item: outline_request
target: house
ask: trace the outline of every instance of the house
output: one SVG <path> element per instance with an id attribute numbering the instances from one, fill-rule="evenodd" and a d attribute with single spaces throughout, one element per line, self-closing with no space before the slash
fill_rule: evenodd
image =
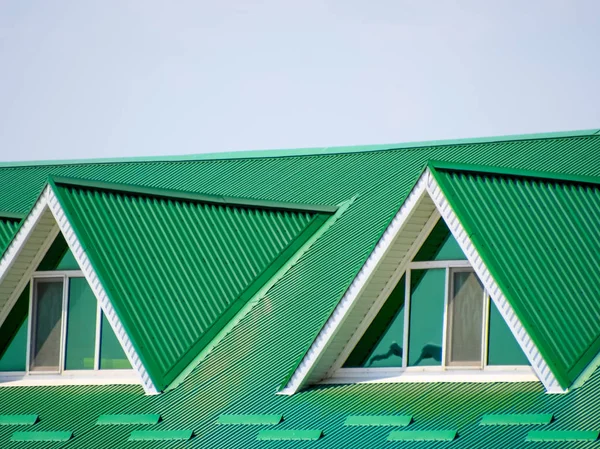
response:
<path id="1" fill-rule="evenodd" d="M 600 202 L 600 130 L 407 144 L 154 158 L 1 164 L 0 169 L 0 424 L 0 448 L 468 448 L 565 448 L 600 447 Z"/>

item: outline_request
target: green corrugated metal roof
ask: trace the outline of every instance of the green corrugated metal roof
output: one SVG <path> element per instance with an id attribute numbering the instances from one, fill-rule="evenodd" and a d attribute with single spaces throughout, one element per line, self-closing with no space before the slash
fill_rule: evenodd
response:
<path id="1" fill-rule="evenodd" d="M 318 440 L 322 435 L 322 431 L 312 429 L 310 430 L 260 430 L 258 433 L 257 440 L 268 441 L 278 441 L 276 440 L 285 441 L 300 440 L 309 441 Z"/>
<path id="2" fill-rule="evenodd" d="M 18 228 L 20 223 L 20 219 L 3 217 L 0 211 L 0 253 L 3 253 L 5 249 L 8 245 L 14 236 Z"/>
<path id="3" fill-rule="evenodd" d="M 157 424 L 160 419 L 160 414 L 115 414 L 111 415 L 101 415 L 98 419 L 96 425 L 131 425 L 138 424 L 150 425 Z"/>
<path id="4" fill-rule="evenodd" d="M 72 431 L 19 431 L 13 433 L 11 441 L 20 442 L 61 442 L 68 441 L 72 436 Z"/>
<path id="5" fill-rule="evenodd" d="M 396 426 L 401 427 L 408 426 L 411 422 L 413 418 L 409 415 L 352 415 L 347 417 L 344 423 L 345 426 Z"/>
<path id="6" fill-rule="evenodd" d="M 526 441 L 534 442 L 555 442 L 578 441 L 593 441 L 597 440 L 599 433 L 598 431 L 530 431 L 527 436 Z"/>
<path id="7" fill-rule="evenodd" d="M 125 191 L 122 186 L 98 185 L 83 182 L 55 180 L 51 184 L 116 311 L 156 387 L 161 391 L 190 364 L 196 356 L 243 306 L 309 238 L 325 221 L 330 214 L 285 208 L 280 202 L 270 207 L 265 202 L 243 206 L 241 200 L 236 202 L 185 194 L 178 197 L 172 192 L 130 189 Z"/>
<path id="8" fill-rule="evenodd" d="M 600 242 L 600 179 L 571 176 L 564 180 L 555 175 L 506 170 L 494 174 L 494 168 L 488 168 L 432 163 L 432 170 L 447 198 L 479 253 L 562 387 L 569 387 L 598 353 L 600 349 L 600 303 L 598 296 L 600 281 L 598 274 Z"/>
<path id="9" fill-rule="evenodd" d="M 220 415 L 217 421 L 219 424 L 230 425 L 277 425 L 282 421 L 283 417 L 281 414 L 266 414 L 268 415 L 252 414 L 233 415 L 223 414 L 225 415 Z"/>
<path id="10" fill-rule="evenodd" d="M 553 414 L 492 414 L 488 415 L 484 415 L 481 420 L 480 425 L 531 425 L 535 424 L 539 425 L 548 424 L 553 420 Z"/>
<path id="11" fill-rule="evenodd" d="M 405 430 L 401 431 L 391 431 L 387 439 L 387 440 L 392 442 L 401 441 L 399 442 L 408 441 L 451 441 L 455 439 L 457 434 L 456 430 L 426 430 L 416 431 Z"/>
<path id="12" fill-rule="evenodd" d="M 138 430 L 130 433 L 129 441 L 174 441 L 189 440 L 193 435 L 193 430 Z"/>
<path id="13" fill-rule="evenodd" d="M 358 194 L 358 199 L 249 312 L 176 389 L 157 396 L 144 396 L 140 386 L 84 387 L 0 388 L 0 400 L 4 413 L 38 413 L 40 430 L 72 429 L 75 435 L 64 448 L 110 447 L 115 449 L 140 448 L 282 448 L 303 445 L 332 449 L 364 446 L 373 449 L 439 447 L 443 445 L 464 449 L 484 446 L 503 449 L 530 448 L 594 448 L 598 442 L 524 442 L 531 426 L 480 426 L 484 414 L 535 413 L 554 413 L 555 420 L 543 428 L 550 430 L 592 430 L 600 428 L 600 376 L 596 372 L 583 386 L 564 395 L 547 395 L 540 383 L 469 383 L 323 385 L 289 397 L 274 394 L 287 372 L 294 369 L 369 254 L 429 160 L 498 165 L 510 168 L 556 171 L 576 175 L 600 176 L 600 138 L 586 136 L 578 137 L 463 144 L 346 154 L 186 162 L 160 162 L 0 168 L 0 208 L 24 213 L 31 206 L 49 174 L 187 190 L 201 193 L 334 206 Z M 459 437 L 451 443 L 387 442 L 390 427 L 343 426 L 348 415 L 380 415 L 396 413 L 413 415 L 412 430 L 457 429 Z M 196 436 L 187 442 L 129 442 L 130 426 L 95 426 L 99 414 L 161 413 L 162 419 L 156 429 L 193 429 Z M 288 429 L 322 429 L 325 436 L 316 442 L 256 441 L 258 430 L 255 426 L 227 426 L 216 424 L 220 414 L 284 414 L 285 420 L 276 427 Z M 0 426 L 0 448 L 23 448 L 23 443 L 9 442 L 14 426 Z M 35 447 L 63 447 L 38 442 Z"/>
<path id="14" fill-rule="evenodd" d="M 21 414 L 19 415 L 0 415 L 0 425 L 34 425 L 38 419 L 38 415 L 32 414 Z"/>

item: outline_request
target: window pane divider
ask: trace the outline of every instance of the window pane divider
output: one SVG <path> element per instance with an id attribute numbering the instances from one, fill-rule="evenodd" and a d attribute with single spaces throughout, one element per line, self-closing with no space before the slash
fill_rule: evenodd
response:
<path id="1" fill-rule="evenodd" d="M 102 309 L 98 300 L 97 303 L 96 324 L 95 347 L 94 371 L 98 371 L 100 368 L 100 353 L 101 333 L 102 313 Z"/>
<path id="2" fill-rule="evenodd" d="M 59 373 L 62 373 L 64 370 L 66 359 L 66 344 L 67 322 L 69 294 L 69 284 L 67 275 L 63 274 L 63 291 L 61 332 L 60 350 L 59 367 Z"/>
<path id="3" fill-rule="evenodd" d="M 53 270 L 51 271 L 37 271 L 33 273 L 33 278 L 40 277 L 46 278 L 51 277 L 65 277 L 63 276 L 72 277 L 84 277 L 83 271 L 79 270 Z"/>
<path id="4" fill-rule="evenodd" d="M 403 340 L 402 363 L 402 368 L 407 368 L 408 366 L 409 335 L 410 319 L 410 296 L 411 274 L 411 270 L 407 268 L 405 276 L 405 289 L 404 302 L 405 300 L 404 309 L 404 319 Z"/>
<path id="5" fill-rule="evenodd" d="M 445 269 L 445 274 L 444 315 L 443 319 L 442 340 L 442 348 L 441 363 L 442 369 L 446 370 L 446 361 L 448 349 L 448 346 L 447 342 L 448 338 L 448 333 L 449 311 L 449 294 L 451 286 L 450 277 L 450 266 L 446 264 Z"/>
<path id="6" fill-rule="evenodd" d="M 31 357 L 31 347 L 33 343 L 33 336 L 32 334 L 33 330 L 34 318 L 33 311 L 34 282 L 32 277 L 29 286 L 29 296 L 28 319 L 27 344 L 26 345 L 26 367 L 25 371 L 26 375 L 30 375 Z"/>
<path id="7" fill-rule="evenodd" d="M 468 260 L 447 260 L 443 261 L 427 261 L 411 262 L 408 266 L 408 268 L 413 269 L 421 269 L 444 268 L 472 268 Z"/>
<path id="8" fill-rule="evenodd" d="M 488 355 L 489 333 L 490 311 L 490 297 L 486 289 L 484 289 L 484 303 L 483 330 L 482 355 L 482 360 L 481 367 L 482 369 L 487 366 L 488 362 Z"/>

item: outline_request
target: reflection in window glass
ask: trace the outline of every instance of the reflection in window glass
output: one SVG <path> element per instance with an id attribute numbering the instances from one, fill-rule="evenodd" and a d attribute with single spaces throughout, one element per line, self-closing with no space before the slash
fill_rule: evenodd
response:
<path id="1" fill-rule="evenodd" d="M 449 302 L 448 330 L 449 332 L 447 361 L 449 365 L 480 366 L 482 359 L 483 323 L 484 289 L 475 273 L 470 270 L 457 270 L 450 271 L 451 279 L 451 295 Z"/>
<path id="2" fill-rule="evenodd" d="M 440 366 L 442 359 L 443 324 L 445 292 L 445 269 L 430 269 L 426 270 L 411 270 L 411 290 L 409 340 L 409 366 Z"/>
<path id="3" fill-rule="evenodd" d="M 85 278 L 69 278 L 69 294 L 67 324 L 66 351 L 65 356 L 65 370 L 90 370 L 94 368 L 97 304 L 96 299 L 88 283 Z"/>
<path id="4" fill-rule="evenodd" d="M 493 302 L 491 301 L 490 309 L 488 347 L 488 365 L 529 365 L 529 361 L 521 349 L 508 326 Z"/>
<path id="5" fill-rule="evenodd" d="M 405 313 L 404 302 L 404 288 L 405 278 L 403 277 L 389 297 L 387 301 L 393 301 L 396 305 L 396 312 L 392 319 L 390 324 L 375 346 L 364 365 L 366 367 L 402 367 L 404 326 L 404 317 Z"/>
<path id="6" fill-rule="evenodd" d="M 63 278 L 34 279 L 34 293 L 33 298 L 34 302 L 33 317 L 33 339 L 31 347 L 31 371 L 59 371 L 60 362 L 61 330 L 62 318 Z"/>
<path id="7" fill-rule="evenodd" d="M 0 358 L 0 372 L 15 371 L 26 371 L 26 357 L 27 339 L 28 321 L 27 317 L 9 344 L 4 353 Z"/>
<path id="8" fill-rule="evenodd" d="M 102 313 L 101 337 L 100 350 L 100 369 L 131 369 L 131 366 L 123 350 L 121 345 L 116 336 L 105 315 Z"/>

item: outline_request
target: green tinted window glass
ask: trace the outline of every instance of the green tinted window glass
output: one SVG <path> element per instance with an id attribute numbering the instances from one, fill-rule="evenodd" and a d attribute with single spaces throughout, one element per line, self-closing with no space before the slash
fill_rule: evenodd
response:
<path id="1" fill-rule="evenodd" d="M 68 249 L 58 264 L 55 270 L 80 270 L 79 266 L 75 259 L 73 254 L 70 249 Z"/>
<path id="2" fill-rule="evenodd" d="M 465 256 L 454 237 L 453 237 L 443 219 L 440 219 L 434 227 L 414 258 L 414 261 L 449 260 L 466 260 Z"/>
<path id="3" fill-rule="evenodd" d="M 102 314 L 101 340 L 100 347 L 100 369 L 131 369 L 131 366 L 110 324 L 104 314 Z"/>
<path id="4" fill-rule="evenodd" d="M 0 359 L 0 371 L 26 371 L 27 336 L 28 328 L 28 319 L 26 318 L 8 346 L 6 350 Z"/>
<path id="5" fill-rule="evenodd" d="M 434 260 L 465 260 L 467 259 L 463 252 L 459 246 L 458 243 L 452 234 L 449 234 L 447 238 L 443 243 L 436 255 L 435 254 Z"/>
<path id="6" fill-rule="evenodd" d="M 409 366 L 441 366 L 442 352 L 444 308 L 445 292 L 445 269 L 431 269 L 427 270 L 411 270 L 411 285 L 409 343 Z"/>
<path id="7" fill-rule="evenodd" d="M 529 365 L 529 362 L 494 303 L 490 301 L 489 333 L 488 342 L 488 365 Z"/>
<path id="8" fill-rule="evenodd" d="M 482 361 L 484 300 L 484 289 L 476 275 L 471 269 L 458 268 L 450 270 L 450 280 L 451 284 L 449 302 L 447 358 L 447 365 L 469 366 L 480 366 Z"/>
<path id="9" fill-rule="evenodd" d="M 365 361 L 364 367 L 402 367 L 403 347 L 404 321 L 405 310 L 404 303 L 404 288 L 395 288 L 403 296 L 396 299 L 402 304 L 397 311 L 390 324 Z M 388 300 L 395 299 L 393 293 Z M 404 284 L 404 278 L 400 281 Z"/>
<path id="10" fill-rule="evenodd" d="M 40 278 L 34 280 L 34 289 L 33 296 L 34 304 L 32 318 L 32 326 L 33 338 L 31 344 L 31 350 L 30 371 L 59 371 L 60 366 L 62 323 L 63 278 Z"/>
<path id="11" fill-rule="evenodd" d="M 405 288 L 405 277 L 403 276 L 385 302 L 343 365 L 345 368 L 354 367 L 398 367 L 402 365 Z"/>
<path id="12" fill-rule="evenodd" d="M 69 294 L 67 328 L 65 360 L 65 370 L 90 370 L 94 368 L 96 326 L 97 302 L 95 297 L 85 278 L 71 278 L 69 281 Z"/>
<path id="13" fill-rule="evenodd" d="M 37 270 L 40 271 L 65 270 L 78 270 L 80 269 L 62 234 L 60 232 L 38 266 Z"/>

